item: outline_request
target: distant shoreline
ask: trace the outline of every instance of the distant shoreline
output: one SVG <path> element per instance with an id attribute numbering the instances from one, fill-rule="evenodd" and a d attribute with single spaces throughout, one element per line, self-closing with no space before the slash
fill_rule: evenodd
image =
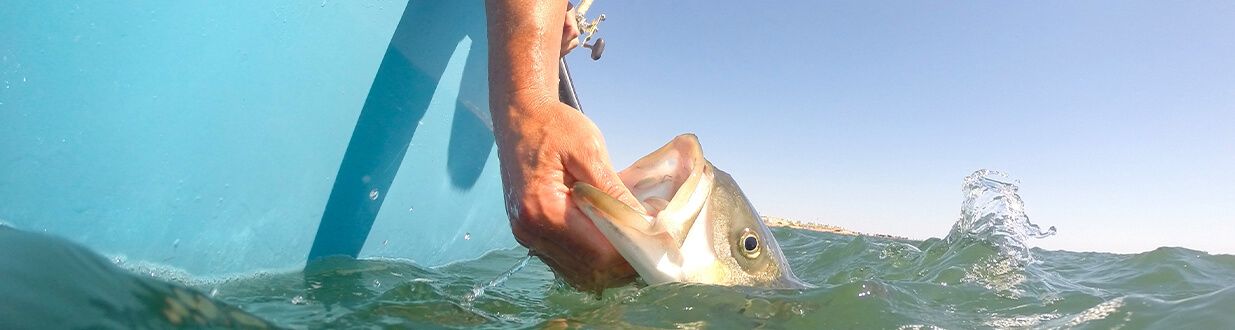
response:
<path id="1" fill-rule="evenodd" d="M 778 217 L 768 216 L 762 216 L 762 218 L 767 225 L 773 227 L 784 227 L 843 235 L 852 236 L 868 236 L 900 240 L 909 240 L 905 237 L 882 234 L 866 234 L 849 230 L 838 226 L 806 222 L 787 219 Z"/>

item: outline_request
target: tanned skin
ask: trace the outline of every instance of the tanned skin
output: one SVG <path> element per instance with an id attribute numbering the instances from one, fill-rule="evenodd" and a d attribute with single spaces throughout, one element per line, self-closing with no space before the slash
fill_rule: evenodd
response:
<path id="1" fill-rule="evenodd" d="M 571 200 L 570 191 L 575 182 L 585 182 L 601 189 L 610 195 L 638 210 L 644 209 L 621 182 L 610 161 L 604 140 L 598 127 L 580 112 L 558 100 L 558 60 L 577 45 L 578 32 L 567 2 L 560 0 L 487 0 L 486 7 L 488 23 L 490 104 L 505 196 L 506 208 L 514 236 L 518 242 L 529 249 L 576 289 L 595 292 L 629 283 L 636 275 L 633 269 Z"/>

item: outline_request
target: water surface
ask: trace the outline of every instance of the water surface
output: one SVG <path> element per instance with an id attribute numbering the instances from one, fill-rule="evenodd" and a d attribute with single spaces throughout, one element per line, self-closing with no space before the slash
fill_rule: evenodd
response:
<path id="1" fill-rule="evenodd" d="M 291 328 L 372 328 L 395 327 L 528 328 L 569 326 L 688 328 L 1230 328 L 1235 325 L 1235 257 L 1166 246 L 1136 255 L 1042 250 L 1029 247 L 1031 240 L 1052 235 L 1054 227 L 1044 230 L 1030 222 L 1012 181 L 997 173 L 981 171 L 965 179 L 962 191 L 965 197 L 961 214 L 950 233 L 922 241 L 834 234 L 779 227 L 773 230 L 797 276 L 819 287 L 800 291 L 684 284 L 650 286 L 633 285 L 607 290 L 600 296 L 574 291 L 556 281 L 548 268 L 535 260 L 507 277 L 502 275 L 525 259 L 527 250 L 517 248 L 495 251 L 478 259 L 430 269 L 399 259 L 327 259 L 298 271 L 252 274 L 225 279 L 200 279 L 153 264 L 102 258 L 59 240 L 13 230 L 0 230 L 24 239 L 4 239 L 19 246 L 63 246 L 70 256 L 25 257 L 19 252 L 0 260 L 0 274 L 10 274 L 0 285 L 0 291 L 11 306 L 66 312 L 83 319 L 80 324 L 159 327 L 169 325 L 266 325 Z M 48 315 L 7 308 L 0 310 L 0 322 L 10 325 L 42 325 Z M 67 278 L 76 285 L 45 292 L 46 282 Z M 496 286 L 483 286 L 500 278 Z"/>

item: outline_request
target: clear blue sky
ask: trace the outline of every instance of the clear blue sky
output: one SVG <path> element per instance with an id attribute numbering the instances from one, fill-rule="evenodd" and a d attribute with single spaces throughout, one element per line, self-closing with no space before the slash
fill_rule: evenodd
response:
<path id="1" fill-rule="evenodd" d="M 1161 246 L 1180 246 L 1220 253 L 1235 253 L 1235 121 L 1235 1 L 1046 1 L 950 2 L 894 1 L 597 1 L 591 14 L 608 13 L 600 34 L 609 43 L 603 60 L 592 63 L 582 51 L 569 57 L 583 106 L 605 133 L 615 164 L 621 168 L 682 132 L 698 133 L 710 161 L 735 176 L 762 214 L 834 224 L 861 231 L 921 238 L 944 236 L 959 214 L 962 178 L 978 168 L 1002 169 L 1018 179 L 1031 221 L 1060 230 L 1056 236 L 1034 242 L 1042 248 L 1088 251 L 1138 252 Z"/>

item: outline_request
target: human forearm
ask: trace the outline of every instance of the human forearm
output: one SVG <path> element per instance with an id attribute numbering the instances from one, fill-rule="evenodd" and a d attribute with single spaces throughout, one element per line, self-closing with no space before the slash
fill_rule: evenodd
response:
<path id="1" fill-rule="evenodd" d="M 522 0 L 488 0 L 487 5 L 489 52 L 490 108 L 497 128 L 506 128 L 510 117 L 524 111 L 536 111 L 551 102 L 556 102 L 558 60 L 562 50 L 562 14 L 566 9 L 566 1 Z"/>

